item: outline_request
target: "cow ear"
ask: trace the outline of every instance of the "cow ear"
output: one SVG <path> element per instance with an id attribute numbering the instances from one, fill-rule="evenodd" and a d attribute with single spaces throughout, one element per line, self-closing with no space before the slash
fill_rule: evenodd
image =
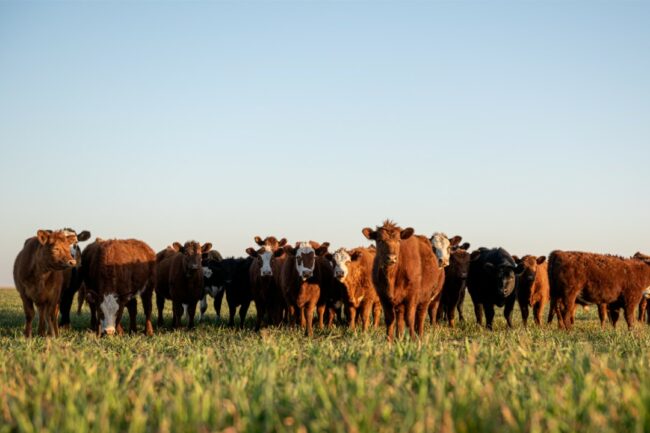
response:
<path id="1" fill-rule="evenodd" d="M 408 227 L 400 232 L 400 238 L 403 240 L 405 240 L 411 237 L 414 233 L 414 229 L 410 227 Z"/>
<path id="2" fill-rule="evenodd" d="M 183 246 L 178 242 L 174 242 L 172 245 L 172 249 L 173 249 L 177 252 L 182 252 L 183 248 Z"/>
<path id="3" fill-rule="evenodd" d="M 317 248 L 316 250 L 315 248 L 315 255 L 317 256 L 321 256 L 327 253 L 328 251 L 328 245 L 330 244 L 325 243 Z"/>
<path id="4" fill-rule="evenodd" d="M 472 261 L 477 260 L 480 256 L 481 255 L 481 251 L 479 250 L 474 250 L 470 255 L 470 260 Z"/>
<path id="5" fill-rule="evenodd" d="M 359 251 L 355 251 L 350 254 L 351 260 L 351 261 L 355 261 L 359 259 L 361 256 L 361 252 Z"/>
<path id="6" fill-rule="evenodd" d="M 264 241 L 262 240 L 260 236 L 255 236 L 254 239 L 257 245 L 262 246 L 264 245 Z"/>
<path id="7" fill-rule="evenodd" d="M 546 260 L 546 257 L 545 256 L 541 256 L 537 258 L 537 264 L 539 265 L 543 264 Z"/>
<path id="8" fill-rule="evenodd" d="M 368 240 L 376 240 L 376 232 L 369 228 L 365 228 L 361 230 L 363 234 Z"/>
<path id="9" fill-rule="evenodd" d="M 279 242 L 278 244 L 280 248 L 281 247 L 282 247 L 286 245 L 287 244 L 287 240 L 286 238 L 282 238 Z"/>
<path id="10" fill-rule="evenodd" d="M 489 262 L 485 262 L 483 266 L 484 270 L 489 271 L 487 272 L 492 272 L 495 268 L 493 264 Z"/>
<path id="11" fill-rule="evenodd" d="M 458 249 L 467 250 L 470 248 L 470 243 L 467 242 L 465 243 L 458 247 L 460 248 Z"/>
<path id="12" fill-rule="evenodd" d="M 333 255 L 330 253 L 326 253 L 324 256 L 326 260 L 331 261 L 333 260 Z"/>
<path id="13" fill-rule="evenodd" d="M 258 255 L 257 251 L 254 249 L 250 247 L 245 250 L 249 256 L 253 257 L 257 257 Z"/>
<path id="14" fill-rule="evenodd" d="M 201 250 L 202 253 L 207 254 L 212 248 L 212 243 L 208 242 L 208 243 L 203 244 Z"/>
<path id="15" fill-rule="evenodd" d="M 450 243 L 451 247 L 455 247 L 461 243 L 462 237 L 457 235 L 458 236 L 454 236 L 450 241 Z"/>
<path id="16" fill-rule="evenodd" d="M 45 230 L 38 230 L 37 232 L 37 236 L 38 240 L 41 245 L 45 245 L 48 242 L 50 234 L 49 231 Z"/>
<path id="17" fill-rule="evenodd" d="M 520 263 L 520 261 L 521 261 L 519 257 L 515 255 L 510 256 L 512 257 L 515 262 L 516 263 Z"/>
<path id="18" fill-rule="evenodd" d="M 86 241 L 90 238 L 91 234 L 89 231 L 83 230 L 85 231 L 83 231 L 77 235 L 77 238 L 78 242 L 82 242 Z"/>

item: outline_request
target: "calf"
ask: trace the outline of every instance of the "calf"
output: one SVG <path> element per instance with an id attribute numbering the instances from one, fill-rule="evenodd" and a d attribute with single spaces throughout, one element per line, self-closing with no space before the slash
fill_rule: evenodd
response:
<path id="1" fill-rule="evenodd" d="M 515 272 L 517 266 L 514 260 L 508 252 L 502 248 L 489 249 L 481 248 L 471 253 L 467 285 L 472 299 L 478 325 L 482 324 L 483 311 L 485 311 L 487 329 L 492 329 L 495 310 L 495 305 L 502 308 L 505 304 L 504 314 L 508 327 L 512 327 L 512 314 L 516 298 L 515 285 L 516 287 Z"/>
<path id="2" fill-rule="evenodd" d="M 64 277 L 59 304 L 59 310 L 60 316 L 59 323 L 59 327 L 66 327 L 70 325 L 70 313 L 75 294 L 78 292 L 82 283 L 81 274 L 81 262 L 82 264 L 81 250 L 78 244 L 75 244 L 73 248 L 73 256 L 77 263 L 75 266 L 64 271 Z M 83 242 L 89 239 L 91 235 L 89 231 L 83 231 L 77 234 L 75 230 L 68 228 L 64 228 L 64 233 L 77 235 L 77 242 Z"/>
<path id="3" fill-rule="evenodd" d="M 26 240 L 14 263 L 13 274 L 15 284 L 22 301 L 26 320 L 24 334 L 28 339 L 32 334 L 32 321 L 35 314 L 34 303 L 38 311 L 39 320 L 38 331 L 40 336 L 50 335 L 55 336 L 59 335 L 57 320 L 59 302 L 64 279 L 64 271 L 73 268 L 77 262 L 73 255 L 76 251 L 77 238 L 74 233 L 64 231 L 38 230 L 37 235 Z"/>
<path id="4" fill-rule="evenodd" d="M 298 242 L 295 247 L 285 246 L 284 250 L 287 257 L 282 267 L 281 280 L 281 288 L 287 304 L 294 312 L 301 325 L 305 330 L 305 334 L 309 336 L 313 335 L 312 327 L 314 311 L 318 305 L 320 311 L 324 311 L 325 296 L 321 297 L 321 288 L 326 288 L 326 284 L 331 286 L 332 270 L 327 260 L 322 256 L 327 253 L 328 242 L 321 245 L 313 242 Z"/>
<path id="5" fill-rule="evenodd" d="M 349 329 L 355 330 L 357 315 L 361 318 L 362 325 L 364 332 L 368 329 L 370 322 L 370 314 L 373 313 L 373 319 L 374 327 L 378 327 L 381 314 L 381 305 L 379 298 L 372 282 L 372 269 L 376 251 L 375 249 L 359 247 L 351 251 L 341 248 L 332 255 L 325 256 L 332 262 L 334 270 L 334 287 L 342 293 L 342 299 L 345 306 Z"/>
<path id="6" fill-rule="evenodd" d="M 207 299 L 208 295 L 212 297 L 214 301 L 213 304 L 215 310 L 217 322 L 221 316 L 221 307 L 224 294 L 224 290 L 223 286 L 220 286 L 215 282 L 216 276 L 215 272 L 219 267 L 218 263 L 224 259 L 219 252 L 215 250 L 213 250 L 205 254 L 202 254 L 202 268 L 204 279 L 204 295 L 200 302 L 200 312 L 199 321 L 202 321 L 208 307 L 208 303 Z"/>
<path id="7" fill-rule="evenodd" d="M 387 220 L 375 230 L 366 227 L 361 231 L 367 239 L 375 241 L 377 250 L 373 265 L 373 281 L 382 305 L 386 324 L 388 341 L 392 342 L 394 334 L 395 321 L 397 317 L 397 333 L 400 338 L 406 324 L 412 339 L 417 333 L 421 338 L 424 328 L 424 322 L 429 304 L 440 292 L 442 288 L 439 284 L 443 270 L 439 267 L 430 242 L 425 236 L 413 236 L 415 230 L 408 228 L 403 230 L 391 221 Z"/>
<path id="8" fill-rule="evenodd" d="M 450 240 L 445 233 L 439 232 L 435 232 L 430 239 L 434 252 L 437 258 L 439 267 L 442 268 L 449 266 L 451 253 L 453 249 L 457 248 L 462 238 L 461 236 L 455 236 Z"/>
<path id="9" fill-rule="evenodd" d="M 87 300 L 91 308 L 91 325 L 98 334 L 123 334 L 121 319 L 125 305 L 129 313 L 131 333 L 136 331 L 136 323 L 137 305 L 136 296 L 140 295 L 145 315 L 145 335 L 153 335 L 153 328 L 151 323 L 152 297 L 155 285 L 156 254 L 146 243 L 136 239 L 118 240 L 103 240 L 99 239 L 86 247 L 82 254 L 82 265 L 81 272 Z"/>
<path id="10" fill-rule="evenodd" d="M 542 315 L 546 304 L 550 298 L 550 289 L 549 285 L 547 264 L 545 256 L 536 257 L 531 255 L 526 255 L 520 259 L 515 256 L 513 257 L 516 263 L 521 269 L 521 274 L 517 276 L 517 298 L 521 313 L 523 325 L 526 326 L 529 313 L 529 306 L 533 308 L 533 316 L 535 323 L 539 326 L 542 322 Z"/>
<path id="11" fill-rule="evenodd" d="M 168 249 L 159 253 L 159 262 L 157 272 L 156 299 L 158 310 L 158 326 L 163 325 L 163 312 L 165 300 L 169 298 L 172 302 L 173 327 L 180 326 L 182 316 L 186 313 L 188 314 L 188 329 L 194 328 L 194 318 L 197 304 L 204 296 L 203 270 L 201 266 L 202 254 L 209 252 L 212 247 L 212 243 L 201 244 L 195 241 L 188 241 L 182 246 L 177 241 L 173 245 L 174 253 Z"/>
<path id="12" fill-rule="evenodd" d="M 470 244 L 466 243 L 462 245 L 455 245 L 452 249 L 449 260 L 449 265 L 444 269 L 445 273 L 445 278 L 441 296 L 440 308 L 437 317 L 438 322 L 444 316 L 447 320 L 450 327 L 454 327 L 455 323 L 455 311 L 458 311 L 461 321 L 463 320 L 462 313 L 462 305 L 466 288 L 470 262 L 470 255 L 468 251 Z"/>
<path id="13" fill-rule="evenodd" d="M 628 259 L 621 257 L 591 253 L 554 251 L 549 258 L 549 274 L 551 298 L 559 308 L 561 322 L 561 326 L 569 330 L 573 323 L 572 318 L 575 305 L 578 300 L 585 303 L 601 305 L 606 304 L 613 304 L 612 309 L 623 308 L 627 325 L 631 329 L 634 323 L 634 312 L 650 286 L 650 262 L 637 257 Z"/>

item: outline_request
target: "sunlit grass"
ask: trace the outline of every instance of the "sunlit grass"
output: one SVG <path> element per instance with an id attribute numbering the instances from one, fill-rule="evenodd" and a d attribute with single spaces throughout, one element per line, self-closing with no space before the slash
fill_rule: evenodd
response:
<path id="1" fill-rule="evenodd" d="M 650 431 L 650 382 L 649 363 L 650 331 L 641 325 L 630 334 L 624 325 L 600 331 L 594 311 L 578 314 L 575 330 L 568 334 L 557 330 L 555 326 L 523 329 L 518 319 L 516 330 L 508 331 L 500 315 L 493 333 L 475 326 L 469 303 L 465 306 L 468 322 L 453 330 L 443 326 L 428 330 L 421 346 L 405 339 L 390 347 L 385 344 L 383 328 L 366 334 L 338 328 L 331 331 L 316 331 L 313 339 L 306 339 L 298 329 L 266 329 L 260 334 L 215 325 L 214 313 L 194 331 L 163 331 L 150 338 L 140 335 L 99 339 L 85 329 L 89 316 L 73 316 L 73 327 L 58 339 L 22 338 L 24 320 L 19 298 L 14 290 L 0 290 L 0 432 L 29 431 L 73 432 L 150 432 L 265 431 L 452 432 L 499 431 L 564 432 L 587 431 L 609 432 Z"/>

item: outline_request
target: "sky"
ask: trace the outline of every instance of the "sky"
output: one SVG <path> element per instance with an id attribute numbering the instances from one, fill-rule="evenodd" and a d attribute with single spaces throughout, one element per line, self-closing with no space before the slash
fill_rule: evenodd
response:
<path id="1" fill-rule="evenodd" d="M 332 248 L 368 245 L 360 230 L 389 218 L 426 236 L 438 231 L 461 236 L 473 246 L 504 247 L 514 254 L 547 254 L 555 248 L 630 255 L 637 251 L 650 252 L 650 171 L 650 2 L 606 1 L 484 1 L 435 1 L 41 2 L 0 2 L 0 286 L 13 286 L 12 264 L 25 239 L 40 229 L 70 227 L 104 238 L 140 238 L 157 250 L 175 241 L 209 241 L 224 255 L 244 255 L 256 235 L 331 242 Z"/>

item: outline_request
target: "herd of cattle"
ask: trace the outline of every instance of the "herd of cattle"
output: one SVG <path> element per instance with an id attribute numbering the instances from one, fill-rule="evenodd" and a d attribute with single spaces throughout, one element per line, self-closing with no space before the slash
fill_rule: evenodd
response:
<path id="1" fill-rule="evenodd" d="M 411 337 L 422 336 L 427 315 L 432 324 L 445 319 L 453 328 L 457 311 L 462 322 L 462 305 L 467 288 L 473 302 L 477 322 L 492 330 L 495 307 L 503 307 L 507 324 L 511 328 L 514 305 L 518 301 L 525 326 L 531 309 L 535 323 L 541 326 L 544 307 L 550 301 L 548 323 L 557 315 L 560 328 L 571 329 L 577 305 L 596 304 L 602 327 L 608 316 L 615 327 L 621 308 L 628 326 L 633 327 L 637 306 L 640 321 L 646 319 L 646 299 L 650 294 L 650 257 L 639 253 L 630 258 L 589 253 L 553 251 L 548 259 L 529 255 L 517 258 L 502 248 L 481 248 L 469 253 L 469 243 L 462 244 L 460 235 L 449 239 L 444 233 L 436 233 L 430 238 L 415 234 L 412 228 L 402 229 L 391 221 L 385 221 L 380 227 L 362 229 L 363 236 L 375 242 L 372 247 L 328 251 L 329 243 L 297 242 L 291 247 L 285 239 L 255 237 L 256 248 L 247 248 L 247 258 L 224 258 L 208 244 L 189 241 L 182 245 L 177 242 L 156 254 L 146 243 L 138 240 L 105 240 L 98 238 L 81 250 L 78 244 L 91 238 L 89 232 L 39 230 L 37 236 L 27 239 L 14 264 L 14 280 L 22 300 L 26 319 L 25 336 L 31 336 L 35 305 L 38 310 L 38 335 L 58 335 L 59 326 L 69 325 L 74 295 L 78 292 L 78 309 L 87 301 L 91 311 L 91 328 L 99 334 L 122 334 L 121 319 L 125 306 L 129 314 L 131 332 L 136 331 L 137 297 L 141 299 L 147 335 L 152 335 L 152 298 L 155 291 L 159 327 L 163 326 L 163 312 L 166 300 L 171 300 L 173 328 L 180 326 L 183 316 L 187 316 L 189 329 L 194 326 L 197 305 L 202 319 L 207 309 L 207 296 L 212 296 L 218 317 L 224 293 L 229 307 L 229 325 L 234 326 L 237 307 L 243 327 L 250 303 L 255 302 L 257 313 L 255 330 L 265 325 L 299 325 L 311 336 L 315 312 L 320 326 L 331 326 L 335 320 L 354 329 L 358 321 L 365 331 L 371 324 L 377 328 L 383 312 L 389 341 L 403 334 L 406 326 Z"/>

